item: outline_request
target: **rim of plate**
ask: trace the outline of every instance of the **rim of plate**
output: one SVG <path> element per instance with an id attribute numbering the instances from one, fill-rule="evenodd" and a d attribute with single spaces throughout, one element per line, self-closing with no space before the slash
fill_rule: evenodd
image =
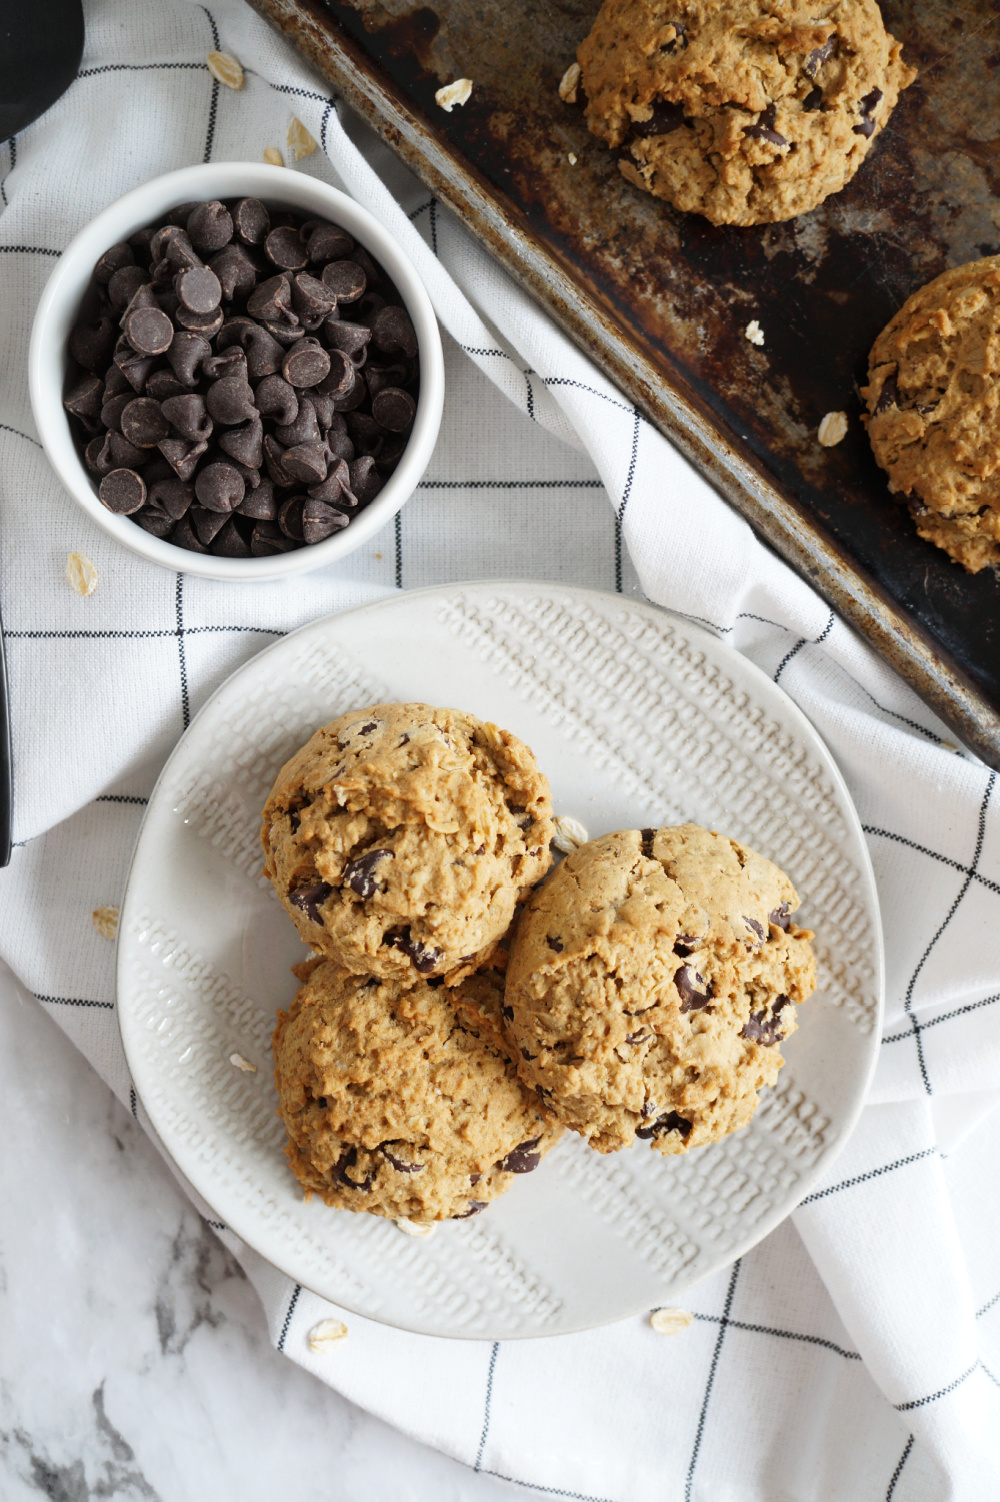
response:
<path id="1" fill-rule="evenodd" d="M 764 1239 L 795 1210 L 845 1147 L 864 1108 L 878 1060 L 885 1001 L 885 965 L 882 926 L 874 873 L 861 822 L 845 780 L 819 731 L 780 685 L 738 651 L 689 618 L 669 608 L 586 587 L 543 580 L 492 579 L 464 581 L 410 590 L 317 618 L 262 649 L 230 674 L 215 690 L 179 738 L 157 778 L 142 819 L 128 868 L 116 943 L 116 1016 L 129 1070 L 153 1134 L 180 1179 L 222 1216 L 212 1198 L 212 1172 L 199 1173 L 192 1154 L 177 1153 L 144 1095 L 142 1076 L 146 1072 L 138 1057 L 132 1028 L 137 1026 L 122 998 L 130 902 L 134 900 L 133 878 L 147 828 L 172 771 L 199 726 L 210 717 L 218 701 L 242 677 L 260 670 L 261 661 L 281 655 L 295 640 L 330 624 L 421 598 L 507 590 L 529 595 L 561 596 L 579 604 L 589 600 L 605 610 L 610 601 L 659 623 L 665 617 L 713 656 L 734 665 L 760 689 L 760 697 L 788 716 L 832 783 L 843 816 L 857 844 L 866 911 L 872 925 L 873 992 L 876 998 L 864 1075 L 856 1080 L 853 1104 L 838 1118 L 836 1139 L 802 1175 L 791 1194 L 766 1213 L 744 1236 L 668 1294 L 672 1298 L 736 1261 Z M 438 1326 L 386 1318 L 356 1303 L 336 1289 L 321 1287 L 288 1256 L 280 1257 L 261 1246 L 260 1225 L 252 1213 L 227 1213 L 223 1215 L 227 1228 L 281 1272 L 308 1291 L 348 1311 L 391 1327 L 455 1340 L 528 1339 L 583 1332 L 648 1311 L 648 1299 L 597 1318 L 580 1320 L 552 1331 L 526 1330 L 495 1335 L 458 1330 L 443 1332 Z M 701 1149 L 705 1153 L 722 1142 Z"/>

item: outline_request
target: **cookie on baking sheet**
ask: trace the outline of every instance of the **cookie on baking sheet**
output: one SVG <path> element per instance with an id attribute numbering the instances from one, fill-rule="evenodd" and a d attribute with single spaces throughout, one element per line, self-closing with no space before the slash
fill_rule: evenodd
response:
<path id="1" fill-rule="evenodd" d="M 352 972 L 414 982 L 422 976 L 447 975 L 449 984 L 483 964 L 509 925 L 517 902 L 548 870 L 553 829 L 549 787 L 529 748 L 510 733 L 461 712 L 414 703 L 378 705 L 344 714 L 321 729 L 281 768 L 263 811 L 264 870 L 307 944 Z"/>
<path id="2" fill-rule="evenodd" d="M 815 988 L 816 970 L 809 931 L 798 928 L 789 917 L 799 901 L 791 882 L 774 864 L 724 836 L 688 823 L 679 827 L 618 832 L 595 839 L 568 856 L 524 908 L 511 953 L 504 1002 L 507 1033 L 520 1052 L 519 1071 L 561 1118 L 600 1152 L 612 1152 L 642 1137 L 662 1153 L 679 1153 L 746 1126 L 755 1112 L 760 1087 L 774 1083 L 782 1063 L 778 1044 L 796 1028 L 796 1008 Z"/>
<path id="3" fill-rule="evenodd" d="M 876 461 L 888 473 L 890 491 L 907 500 L 920 536 L 936 544 L 972 573 L 1000 561 L 1000 256 L 992 256 L 949 270 L 915 292 L 898 311 L 874 343 L 870 356 L 868 384 L 861 392 L 869 410 L 865 419 Z"/>
<path id="4" fill-rule="evenodd" d="M 295 968 L 303 983 L 288 1012 L 279 1012 L 274 1038 L 275 1079 L 288 1138 L 287 1154 L 294 1173 L 307 1192 L 319 1194 L 328 1205 L 417 1223 L 474 1216 L 513 1185 L 517 1175 L 532 1171 L 564 1130 L 519 1079 L 515 1068 L 474 1022 L 475 1013 L 498 1014 L 504 981 L 495 970 L 468 977 L 452 990 L 423 980 L 405 988 L 398 980 L 377 981 L 352 974 L 327 961 L 313 960 Z M 460 1015 L 451 998 L 465 997 L 469 1009 Z"/>
<path id="5" fill-rule="evenodd" d="M 890 116 L 900 93 L 917 75 L 901 58 L 901 44 L 886 32 L 874 0 L 696 0 L 606 0 L 578 52 L 589 129 L 613 148 L 625 148 L 619 166 L 627 180 L 684 211 L 700 213 L 716 224 L 747 225 L 784 220 L 806 212 L 850 181 Z"/>

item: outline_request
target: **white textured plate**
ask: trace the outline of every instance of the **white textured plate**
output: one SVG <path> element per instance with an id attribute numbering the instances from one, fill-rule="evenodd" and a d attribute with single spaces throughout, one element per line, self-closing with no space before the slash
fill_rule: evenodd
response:
<path id="1" fill-rule="evenodd" d="M 511 583 L 459 585 L 402 595 L 316 622 L 262 652 L 220 687 L 180 741 L 150 799 L 128 881 L 118 946 L 118 1015 L 131 1073 L 151 1122 L 181 1171 L 233 1231 L 296 1281 L 347 1308 L 391 1324 L 434 1335 L 498 1339 L 566 1332 L 605 1323 L 663 1302 L 747 1250 L 789 1213 L 840 1150 L 861 1108 L 876 1057 L 882 1000 L 882 949 L 875 887 L 860 825 L 842 778 L 816 732 L 783 692 L 726 645 L 667 613 L 610 595 L 559 586 Z M 269 1046 L 275 1013 L 295 993 L 288 967 L 307 952 L 260 873 L 259 812 L 279 765 L 320 725 L 350 708 L 399 699 L 459 707 L 510 729 L 530 744 L 552 784 L 555 809 L 579 819 L 591 834 L 692 820 L 732 835 L 781 865 L 804 899 L 799 920 L 815 928 L 821 988 L 800 1012 L 800 1028 L 785 1047 L 787 1063 L 748 1130 L 683 1156 L 663 1157 L 643 1145 L 605 1158 L 569 1134 L 537 1170 L 475 1220 L 442 1224 L 428 1239 L 409 1239 L 387 1220 L 306 1203 L 284 1160 Z M 228 1061 L 235 1052 L 258 1067 L 244 1073 Z"/>

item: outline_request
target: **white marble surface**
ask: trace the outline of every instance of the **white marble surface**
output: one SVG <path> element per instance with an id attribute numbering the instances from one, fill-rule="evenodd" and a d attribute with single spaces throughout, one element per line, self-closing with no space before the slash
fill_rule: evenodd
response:
<path id="1" fill-rule="evenodd" d="M 316 1502 L 503 1502 L 525 1492 L 481 1475 L 415 1443 L 342 1399 L 271 1348 L 256 1295 L 226 1251 L 192 1209 L 141 1130 L 38 1004 L 22 995 L 7 970 L 0 973 L 0 1329 L 0 1497 L 5 1502 L 104 1502 L 196 1502 L 209 1498 L 262 1502 L 297 1497 Z"/>

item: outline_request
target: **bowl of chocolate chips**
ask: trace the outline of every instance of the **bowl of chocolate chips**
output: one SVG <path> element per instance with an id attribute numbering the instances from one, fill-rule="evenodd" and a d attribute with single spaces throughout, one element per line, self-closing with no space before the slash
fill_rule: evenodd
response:
<path id="1" fill-rule="evenodd" d="M 45 451 L 62 482 L 95 522 L 144 558 L 172 569 L 219 578 L 268 578 L 327 565 L 362 545 L 385 525 L 412 494 L 434 449 L 443 407 L 443 359 L 437 324 L 427 293 L 407 257 L 369 212 L 341 192 L 299 172 L 254 163 L 220 163 L 182 169 L 143 185 L 113 203 L 80 232 L 64 252 L 38 304 L 29 357 L 30 398 Z"/>

